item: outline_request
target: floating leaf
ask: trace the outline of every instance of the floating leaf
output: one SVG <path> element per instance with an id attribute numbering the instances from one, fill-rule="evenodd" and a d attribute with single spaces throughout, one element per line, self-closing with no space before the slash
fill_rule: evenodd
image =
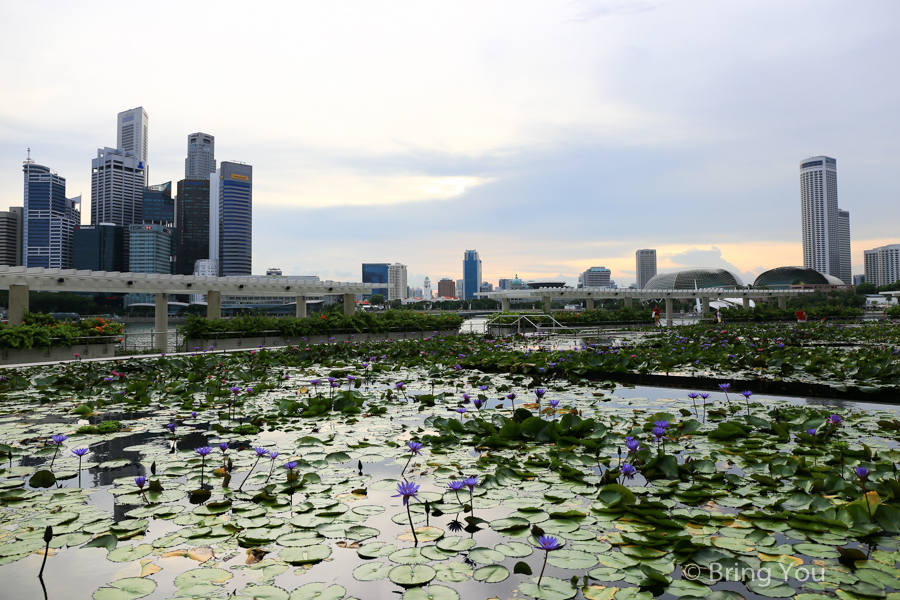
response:
<path id="1" fill-rule="evenodd" d="M 154 547 L 148 543 L 135 546 L 124 546 L 111 551 L 107 556 L 108 559 L 115 562 L 127 562 L 139 559 L 151 553 Z"/>
<path id="2" fill-rule="evenodd" d="M 29 486 L 36 488 L 48 488 L 55 484 L 57 479 L 51 471 L 47 470 L 41 470 L 33 474 L 29 479 Z"/>
<path id="3" fill-rule="evenodd" d="M 131 600 L 147 596 L 153 592 L 157 587 L 157 582 L 153 580 L 136 577 L 130 577 L 117 580 L 108 584 L 111 587 L 104 587 L 95 591 L 93 595 L 94 600 Z"/>
<path id="4" fill-rule="evenodd" d="M 319 544 L 315 545 L 302 547 L 290 547 L 282 549 L 279 553 L 279 557 L 286 562 L 293 564 L 306 564 L 319 562 L 331 556 L 332 550 L 329 546 Z"/>
<path id="5" fill-rule="evenodd" d="M 290 596 L 290 600 L 342 600 L 346 594 L 346 588 L 336 584 L 326 587 L 326 583 L 316 582 L 306 584 L 295 589 Z"/>
<path id="6" fill-rule="evenodd" d="M 390 580 L 395 583 L 402 586 L 418 586 L 423 585 L 434 579 L 436 572 L 432 567 L 422 564 L 415 564 L 411 565 L 403 565 L 397 566 L 390 570 L 389 575 Z"/>
<path id="7" fill-rule="evenodd" d="M 174 583 L 175 587 L 181 590 L 198 584 L 221 583 L 232 578 L 232 574 L 223 569 L 217 568 L 196 568 L 180 574 L 175 578 Z"/>
<path id="8" fill-rule="evenodd" d="M 505 567 L 501 565 L 489 565 L 480 568 L 474 571 L 473 576 L 475 580 L 487 583 L 495 583 L 503 581 L 509 577 L 509 570 Z"/>
<path id="9" fill-rule="evenodd" d="M 459 600 L 459 594 L 451 588 L 439 585 L 432 585 L 424 588 L 414 588 L 406 591 L 401 600 Z"/>
<path id="10" fill-rule="evenodd" d="M 505 555 L 495 550 L 483 547 L 479 547 L 470 551 L 468 555 L 469 559 L 477 563 L 488 564 L 499 562 L 505 559 Z"/>
<path id="11" fill-rule="evenodd" d="M 518 587 L 522 592 L 538 600 L 567 600 L 574 597 L 578 592 L 578 588 L 572 586 L 570 582 L 551 577 L 546 576 L 542 578 L 541 586 L 538 586 L 535 579 L 535 583 L 523 583 Z"/>
<path id="12" fill-rule="evenodd" d="M 362 564 L 354 570 L 353 573 L 354 578 L 360 581 L 374 581 L 383 579 L 387 577 L 393 567 L 380 562 Z"/>
<path id="13" fill-rule="evenodd" d="M 250 585 L 241 590 L 241 598 L 246 597 L 255 600 L 290 600 L 290 594 L 282 588 L 270 585 Z"/>
<path id="14" fill-rule="evenodd" d="M 439 563 L 433 566 L 436 572 L 436 579 L 440 581 L 457 583 L 465 581 L 471 577 L 473 573 L 472 567 L 464 563 L 455 561 L 447 563 Z"/>

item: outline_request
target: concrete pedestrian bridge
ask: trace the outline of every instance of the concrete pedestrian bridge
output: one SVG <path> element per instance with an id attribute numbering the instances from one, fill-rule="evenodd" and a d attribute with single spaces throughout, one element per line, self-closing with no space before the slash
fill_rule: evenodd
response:
<path id="1" fill-rule="evenodd" d="M 134 293 L 155 294 L 155 322 L 156 342 L 162 349 L 166 347 L 168 304 L 168 294 L 205 294 L 207 298 L 207 319 L 221 318 L 221 294 L 240 296 L 287 296 L 296 298 L 296 316 L 306 317 L 306 296 L 343 295 L 345 314 L 353 314 L 356 308 L 355 294 L 370 294 L 377 284 L 354 283 L 327 281 L 312 281 L 287 277 L 224 277 L 112 272 L 0 266 L 0 289 L 9 289 L 9 323 L 15 325 L 21 324 L 24 315 L 29 309 L 29 291 Z"/>
<path id="2" fill-rule="evenodd" d="M 634 300 L 665 300 L 665 317 L 667 325 L 671 326 L 673 321 L 672 301 L 676 299 L 683 300 L 699 299 L 701 303 L 701 312 L 704 316 L 710 312 L 709 299 L 742 299 L 743 309 L 750 309 L 749 300 L 777 300 L 780 308 L 786 308 L 787 298 L 815 292 L 812 290 L 792 289 L 786 290 L 752 289 L 744 288 L 711 288 L 692 290 L 673 290 L 659 289 L 647 290 L 596 288 L 544 288 L 525 290 L 509 290 L 477 293 L 476 296 L 499 300 L 503 311 L 510 310 L 510 299 L 542 300 L 545 313 L 550 314 L 552 301 L 556 299 L 567 300 L 586 300 L 588 310 L 594 309 L 594 300 L 624 300 L 625 308 L 632 308 Z"/>

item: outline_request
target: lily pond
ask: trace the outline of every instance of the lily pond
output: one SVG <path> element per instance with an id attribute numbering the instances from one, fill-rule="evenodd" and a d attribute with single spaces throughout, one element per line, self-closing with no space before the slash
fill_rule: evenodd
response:
<path id="1" fill-rule="evenodd" d="M 128 600 L 139 598 L 250 598 L 262 600 L 583 598 L 628 600 L 656 598 L 900 599 L 900 482 L 898 476 L 900 422 L 892 405 L 822 398 L 779 397 L 758 393 L 745 381 L 812 378 L 845 391 L 868 383 L 861 370 L 873 370 L 872 387 L 890 391 L 896 366 L 897 329 L 878 325 L 818 327 L 716 325 L 579 343 L 466 335 L 399 341 L 343 343 L 224 353 L 211 351 L 113 361 L 77 361 L 2 371 L 0 390 L 0 598 Z M 702 389 L 630 386 L 610 380 L 616 372 L 667 372 L 682 364 L 709 377 Z"/>

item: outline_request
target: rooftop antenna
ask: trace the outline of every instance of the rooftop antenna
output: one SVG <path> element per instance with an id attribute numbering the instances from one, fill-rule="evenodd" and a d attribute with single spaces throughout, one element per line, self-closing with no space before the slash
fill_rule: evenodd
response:
<path id="1" fill-rule="evenodd" d="M 28 148 L 27 151 L 27 158 L 25 162 L 24 160 L 24 164 L 34 164 L 34 162 L 30 157 L 30 148 Z"/>

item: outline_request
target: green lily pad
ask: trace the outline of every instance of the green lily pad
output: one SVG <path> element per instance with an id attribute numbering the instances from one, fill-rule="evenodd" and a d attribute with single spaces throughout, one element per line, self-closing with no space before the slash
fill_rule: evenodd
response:
<path id="1" fill-rule="evenodd" d="M 387 577 L 393 567 L 380 562 L 365 563 L 354 569 L 353 574 L 354 578 L 360 581 L 374 581 L 383 579 Z"/>
<path id="2" fill-rule="evenodd" d="M 29 485 L 34 488 L 48 488 L 55 484 L 57 479 L 55 475 L 50 470 L 41 470 L 33 474 L 29 479 Z"/>
<path id="3" fill-rule="evenodd" d="M 222 583 L 232 578 L 233 575 L 224 569 L 216 568 L 196 568 L 180 574 L 175 578 L 174 583 L 175 587 L 182 590 L 198 584 Z"/>
<path id="4" fill-rule="evenodd" d="M 254 600 L 290 600 L 290 594 L 282 588 L 270 585 L 249 585 L 243 589 L 237 597 L 240 598 L 250 598 Z"/>
<path id="5" fill-rule="evenodd" d="M 519 586 L 521 592 L 538 600 L 567 600 L 572 598 L 578 593 L 578 588 L 572 586 L 570 582 L 551 577 L 546 576 L 542 578 L 540 587 L 537 584 L 537 579 L 534 579 L 534 583 L 524 583 Z"/>
<path id="6" fill-rule="evenodd" d="M 413 564 L 411 565 L 402 565 L 394 567 L 390 572 L 388 576 L 391 581 L 402 586 L 420 586 L 425 584 L 434 579 L 436 572 L 432 567 L 422 564 Z"/>
<path id="7" fill-rule="evenodd" d="M 396 551 L 389 555 L 389 559 L 394 562 L 400 564 L 423 564 L 434 560 L 424 555 L 421 548 L 405 548 Z"/>
<path id="8" fill-rule="evenodd" d="M 150 579 L 135 577 L 130 577 L 117 580 L 109 584 L 110 587 L 104 587 L 95 591 L 93 595 L 94 600 L 131 600 L 147 596 L 153 592 L 157 587 L 157 582 Z"/>
<path id="9" fill-rule="evenodd" d="M 571 569 L 590 569 L 598 563 L 596 555 L 581 551 L 573 550 L 562 549 L 549 552 L 547 563 L 558 568 Z"/>
<path id="10" fill-rule="evenodd" d="M 424 588 L 420 587 L 407 590 L 403 595 L 402 600 L 459 600 L 459 594 L 451 588 L 439 585 L 432 585 Z"/>
<path id="11" fill-rule="evenodd" d="M 474 571 L 473 576 L 475 580 L 487 583 L 495 583 L 503 581 L 508 578 L 510 574 L 508 569 L 501 565 L 489 565 L 480 568 Z"/>
<path id="12" fill-rule="evenodd" d="M 111 551 L 107 556 L 108 559 L 115 562 L 127 562 L 139 559 L 151 553 L 153 549 L 153 546 L 149 544 L 143 544 L 136 546 L 124 546 Z"/>
<path id="13" fill-rule="evenodd" d="M 753 579 L 747 582 L 747 588 L 759 595 L 774 598 L 788 598 L 793 596 L 797 593 L 791 586 L 774 580 L 761 579 Z"/>
<path id="14" fill-rule="evenodd" d="M 513 541 L 502 544 L 494 545 L 494 550 L 499 552 L 508 557 L 513 557 L 520 558 L 530 556 L 534 550 L 533 546 L 519 542 L 511 542 Z"/>
<path id="15" fill-rule="evenodd" d="M 448 563 L 439 563 L 433 566 L 436 572 L 436 579 L 445 582 L 459 583 L 467 580 L 473 575 L 473 568 L 465 563 L 453 561 Z"/>
<path id="16" fill-rule="evenodd" d="M 290 547 L 282 549 L 279 553 L 279 557 L 286 562 L 293 564 L 307 564 L 319 562 L 327 558 L 331 555 L 332 551 L 331 547 L 321 544 L 301 547 Z"/>
<path id="17" fill-rule="evenodd" d="M 314 582 L 306 584 L 295 589 L 290 596 L 290 600 L 342 600 L 346 594 L 346 588 L 336 584 L 326 587 L 326 584 L 321 582 Z"/>
<path id="18" fill-rule="evenodd" d="M 443 550 L 458 552 L 462 552 L 472 548 L 476 543 L 474 539 L 457 536 L 450 536 L 439 540 L 436 545 L 439 548 Z"/>
<path id="19" fill-rule="evenodd" d="M 468 555 L 469 559 L 477 563 L 486 564 L 491 564 L 499 562 L 505 559 L 505 555 L 495 550 L 483 547 L 479 547 L 470 551 Z"/>
<path id="20" fill-rule="evenodd" d="M 374 541 L 362 546 L 357 550 L 357 554 L 362 558 L 367 559 L 388 556 L 397 549 L 396 545 L 383 542 Z"/>

